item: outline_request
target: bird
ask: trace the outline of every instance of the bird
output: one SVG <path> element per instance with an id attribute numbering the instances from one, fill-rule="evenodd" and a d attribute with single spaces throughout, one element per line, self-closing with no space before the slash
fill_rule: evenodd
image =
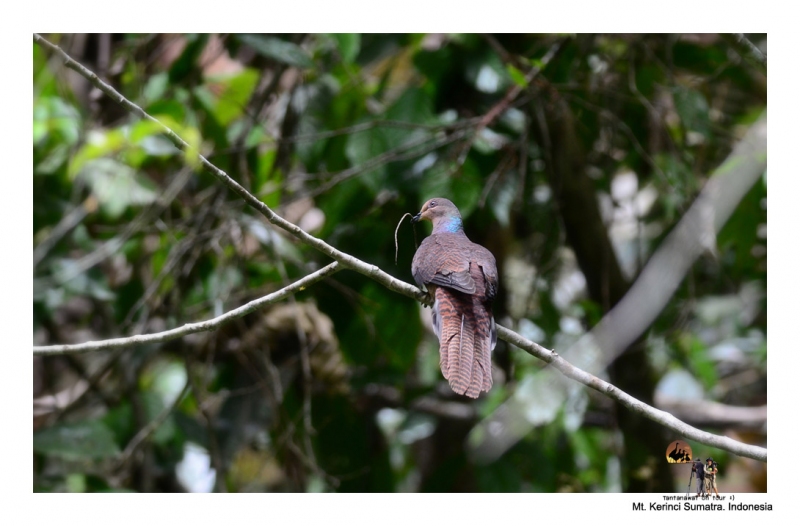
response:
<path id="1" fill-rule="evenodd" d="M 481 392 L 488 392 L 492 385 L 492 369 L 491 354 L 497 342 L 497 331 L 492 312 L 492 303 L 498 291 L 498 275 L 495 258 L 489 250 L 470 241 L 464 232 L 461 214 L 454 203 L 444 198 L 432 198 L 425 203 L 420 212 L 412 217 L 412 223 L 427 220 L 433 222 L 432 234 L 425 238 L 412 259 L 412 274 L 417 284 L 433 298 L 432 315 L 433 329 L 439 340 L 440 367 L 454 393 L 477 399 Z"/>

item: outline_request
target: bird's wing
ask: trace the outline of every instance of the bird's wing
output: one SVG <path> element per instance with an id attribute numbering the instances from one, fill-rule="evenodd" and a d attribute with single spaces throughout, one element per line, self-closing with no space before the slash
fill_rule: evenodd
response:
<path id="1" fill-rule="evenodd" d="M 465 246 L 459 239 L 448 236 L 431 235 L 424 240 L 416 253 L 412 262 L 412 273 L 417 284 L 421 287 L 432 284 L 449 288 L 468 294 L 474 294 L 476 290 L 475 282 L 470 274 L 468 248 L 469 240 Z"/>

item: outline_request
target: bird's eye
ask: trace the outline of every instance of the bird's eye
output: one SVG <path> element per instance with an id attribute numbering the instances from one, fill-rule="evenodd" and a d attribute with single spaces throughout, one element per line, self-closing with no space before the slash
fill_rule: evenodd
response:
<path id="1" fill-rule="evenodd" d="M 434 200 L 429 203 L 429 208 L 432 208 L 437 206 L 437 202 Z"/>

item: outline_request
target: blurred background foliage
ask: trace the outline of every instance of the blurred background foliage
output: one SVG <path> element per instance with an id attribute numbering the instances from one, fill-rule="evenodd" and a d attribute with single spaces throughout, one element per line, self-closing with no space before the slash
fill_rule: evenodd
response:
<path id="1" fill-rule="evenodd" d="M 504 35 L 438 34 L 146 35 L 95 34 L 46 36 L 144 110 L 162 121 L 279 214 L 336 247 L 411 283 L 410 260 L 426 229 L 400 225 L 396 265 L 394 231 L 400 218 L 434 196 L 447 196 L 461 208 L 469 237 L 495 253 L 502 280 L 495 312 L 498 321 L 548 348 L 563 349 L 592 327 L 618 299 L 739 138 L 766 108 L 766 68 L 725 35 Z M 576 383 L 580 402 L 537 413 L 535 428 L 496 461 L 479 463 L 465 449 L 466 435 L 544 365 L 499 341 L 495 354 L 495 386 L 477 402 L 453 395 L 441 377 L 428 311 L 357 273 L 344 271 L 278 304 L 211 332 L 135 349 L 34 358 L 34 491 L 537 491 L 541 492 L 684 491 L 689 467 L 666 465 L 665 449 L 676 436 Z M 34 344 L 76 343 L 163 330 L 215 316 L 284 286 L 329 262 L 324 256 L 274 228 L 166 139 L 153 124 L 134 117 L 38 45 L 33 46 Z M 603 374 L 620 388 L 699 427 L 753 444 L 766 445 L 766 172 L 718 235 L 716 250 L 701 257 L 651 329 Z M 692 443 L 697 457 L 713 456 L 721 464 L 720 491 L 766 491 L 766 465 Z M 532 408 L 547 408 L 548 392 L 532 392 Z M 766 52 L 766 34 L 747 37 Z"/>

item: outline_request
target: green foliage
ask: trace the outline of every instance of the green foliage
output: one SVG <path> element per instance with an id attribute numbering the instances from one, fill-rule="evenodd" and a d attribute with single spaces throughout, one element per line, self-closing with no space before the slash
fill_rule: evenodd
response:
<path id="1" fill-rule="evenodd" d="M 332 35 L 335 40 L 336 40 L 339 51 L 341 54 L 343 62 L 348 63 L 354 62 L 359 53 L 361 45 L 361 35 L 356 33 L 337 33 Z"/>
<path id="2" fill-rule="evenodd" d="M 33 448 L 35 452 L 70 460 L 96 459 L 111 458 L 118 454 L 120 450 L 115 441 L 114 436 L 107 426 L 97 420 L 89 420 L 71 424 L 62 424 L 47 428 L 33 434 Z"/>
<path id="3" fill-rule="evenodd" d="M 310 57 L 298 46 L 293 43 L 279 38 L 256 35 L 238 35 L 238 40 L 250 46 L 258 53 L 264 56 L 287 65 L 303 68 L 313 68 L 314 64 Z"/>
<path id="4" fill-rule="evenodd" d="M 139 118 L 69 78 L 47 50 L 33 46 L 34 338 L 38 345 L 95 340 L 160 331 L 211 318 L 272 292 L 329 263 L 330 259 L 275 228 L 199 165 L 201 154 L 277 213 L 336 247 L 410 283 L 410 260 L 428 227 L 399 224 L 396 264 L 394 230 L 404 213 L 416 213 L 427 198 L 444 195 L 459 205 L 469 238 L 491 249 L 499 263 L 501 289 L 494 306 L 496 320 L 560 352 L 601 319 L 611 305 L 586 291 L 585 276 L 603 271 L 606 260 L 575 261 L 576 236 L 597 234 L 596 224 L 566 232 L 568 209 L 599 202 L 618 264 L 635 277 L 748 127 L 766 109 L 766 78 L 733 55 L 725 40 L 713 35 L 427 35 L 343 34 L 295 35 L 112 35 L 104 80 L 160 122 Z M 344 271 L 284 301 L 210 332 L 129 350 L 34 360 L 34 397 L 40 405 L 90 380 L 88 391 L 62 408 L 43 409 L 34 419 L 34 490 L 39 491 L 172 491 L 192 485 L 179 477 L 191 457 L 216 470 L 217 487 L 233 491 L 613 491 L 635 487 L 639 470 L 630 460 L 657 447 L 625 427 L 621 411 L 599 394 L 549 387 L 557 372 L 500 341 L 494 353 L 495 387 L 476 401 L 450 395 L 441 374 L 428 310 L 355 272 Z M 646 336 L 647 370 L 616 370 L 623 389 L 651 402 L 659 380 L 680 370 L 712 401 L 734 405 L 766 404 L 766 177 L 752 188 L 718 236 L 716 252 L 702 256 Z M 536 420 L 536 427 L 489 464 L 477 462 L 470 452 L 477 422 L 502 414 L 510 400 L 523 412 L 512 423 Z M 115 465 L 135 435 L 174 401 L 188 381 L 189 392 L 122 465 Z M 98 35 L 77 46 L 74 35 L 51 38 L 89 68 L 98 63 Z M 588 184 L 578 188 L 555 168 L 561 161 Z M 166 125 L 191 146 L 182 154 L 160 125 Z M 750 386 L 725 387 L 740 373 L 758 378 Z M 618 193 L 618 176 L 633 174 L 630 195 Z M 653 477 L 649 491 L 672 491 L 675 487 Z M 588 187 L 585 201 L 569 201 Z"/>
<path id="5" fill-rule="evenodd" d="M 684 127 L 687 131 L 691 131 L 702 134 L 706 139 L 711 136 L 710 127 L 709 108 L 708 103 L 702 93 L 692 89 L 678 87 L 673 96 L 676 110 L 681 120 Z"/>
<path id="6" fill-rule="evenodd" d="M 155 186 L 142 177 L 138 177 L 134 169 L 128 166 L 107 158 L 89 161 L 84 164 L 76 176 L 87 184 L 97 198 L 104 213 L 111 219 L 118 219 L 129 206 L 145 205 L 154 202 L 156 198 Z"/>

